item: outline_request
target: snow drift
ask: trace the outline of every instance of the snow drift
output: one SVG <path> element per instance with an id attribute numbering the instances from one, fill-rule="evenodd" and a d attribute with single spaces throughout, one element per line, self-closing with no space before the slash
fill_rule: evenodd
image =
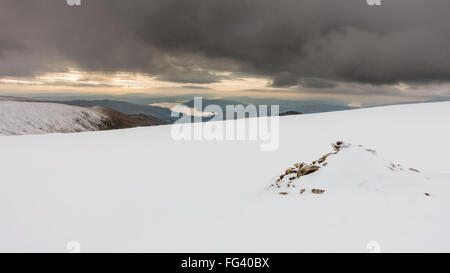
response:
<path id="1" fill-rule="evenodd" d="M 450 251 L 450 169 L 448 165 L 450 152 L 450 102 L 372 108 L 356 110 L 280 117 L 280 147 L 275 152 L 261 152 L 257 141 L 174 141 L 171 137 L 171 126 L 162 126 L 98 132 L 11 137 L 0 137 L 1 165 L 0 193 L 0 251 L 46 251 L 65 252 L 68 242 L 78 241 L 82 251 L 181 252 L 367 252 L 374 246 L 383 252 L 410 251 L 429 252 Z M 291 164 L 317 161 L 331 150 L 329 144 L 338 140 L 351 145 L 341 149 L 339 153 L 326 157 L 327 165 L 295 181 L 295 191 L 289 192 L 292 188 L 269 188 Z M 282 190 L 289 194 L 278 194 Z"/>

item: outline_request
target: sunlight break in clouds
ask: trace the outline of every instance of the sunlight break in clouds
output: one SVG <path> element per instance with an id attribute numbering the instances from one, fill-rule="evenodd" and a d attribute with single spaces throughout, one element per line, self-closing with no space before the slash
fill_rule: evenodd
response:
<path id="1" fill-rule="evenodd" d="M 133 89 L 133 92 L 145 92 L 154 91 L 154 89 L 181 89 L 185 88 L 200 89 L 204 92 L 225 91 L 240 91 L 249 89 L 274 90 L 274 88 L 268 87 L 270 80 L 268 79 L 252 77 L 235 77 L 223 80 L 217 83 L 197 84 L 182 83 L 165 81 L 157 79 L 157 77 L 144 74 L 125 72 L 110 73 L 90 72 L 86 72 L 73 69 L 69 69 L 69 72 L 49 73 L 40 74 L 33 77 L 6 77 L 0 78 L 0 86 L 13 86 L 22 88 L 26 86 L 31 87 L 37 87 L 36 89 L 42 92 L 54 90 L 54 87 L 63 87 L 82 92 L 88 90 L 85 88 L 95 88 L 103 92 L 112 94 L 119 93 L 127 93 L 126 89 Z M 222 72 L 222 76 L 228 73 Z"/>

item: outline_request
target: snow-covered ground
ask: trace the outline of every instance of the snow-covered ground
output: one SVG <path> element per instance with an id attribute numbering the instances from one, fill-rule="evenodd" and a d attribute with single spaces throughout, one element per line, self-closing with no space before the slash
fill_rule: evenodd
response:
<path id="1" fill-rule="evenodd" d="M 260 143 L 252 141 L 174 141 L 171 137 L 171 125 L 111 131 L 28 136 L 0 136 L 0 222 L 0 251 L 49 251 L 64 252 L 69 241 L 77 241 L 85 252 L 108 251 L 189 252 L 349 252 L 367 252 L 368 246 L 385 252 L 406 251 L 450 251 L 450 102 L 392 106 L 347 111 L 280 117 L 280 148 L 273 152 L 260 152 Z M 334 150 L 329 144 L 344 140 L 346 147 L 326 159 L 327 165 L 314 172 L 295 181 L 296 187 L 287 189 L 270 187 L 293 164 L 303 162 L 309 163 Z M 312 194 L 312 189 L 326 190 L 320 194 Z M 289 194 L 278 194 L 282 190 Z"/>
<path id="2" fill-rule="evenodd" d="M 33 134 L 56 133 L 61 132 L 63 133 L 99 130 L 107 116 L 95 110 L 81 107 L 60 104 L 22 101 L 18 101 L 0 100 L 0 135 L 14 135 Z"/>

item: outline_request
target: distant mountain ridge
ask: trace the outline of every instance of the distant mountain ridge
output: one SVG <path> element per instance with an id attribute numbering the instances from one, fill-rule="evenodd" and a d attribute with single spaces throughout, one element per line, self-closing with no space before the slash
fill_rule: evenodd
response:
<path id="1" fill-rule="evenodd" d="M 295 111 L 285 111 L 287 112 L 280 113 L 279 116 L 283 116 L 294 115 L 298 115 L 303 114 L 303 113 Z"/>
<path id="2" fill-rule="evenodd" d="M 151 116 L 169 123 L 173 122 L 171 115 L 171 110 L 167 108 L 157 106 L 143 105 L 126 102 L 122 101 L 110 100 L 104 99 L 106 100 L 79 100 L 57 101 L 50 101 L 48 102 L 63 104 L 85 107 L 89 107 L 100 106 L 112 109 L 119 112 L 129 115 L 142 115 Z"/>
<path id="3" fill-rule="evenodd" d="M 27 98 L 21 97 L 5 96 L 0 96 L 0 101 L 11 101 L 28 102 L 38 102 L 38 100 Z"/>

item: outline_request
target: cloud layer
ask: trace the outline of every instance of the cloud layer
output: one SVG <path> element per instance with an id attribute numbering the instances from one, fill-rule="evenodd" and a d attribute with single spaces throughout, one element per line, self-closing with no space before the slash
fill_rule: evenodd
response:
<path id="1" fill-rule="evenodd" d="M 278 1 L 254 0 L 151 0 L 147 1 L 129 0 L 83 0 L 81 7 L 68 6 L 64 0 L 2 0 L 0 11 L 0 77 L 31 76 L 38 73 L 51 72 L 62 72 L 72 67 L 86 71 L 107 72 L 127 71 L 153 75 L 164 81 L 200 84 L 218 82 L 223 76 L 219 71 L 227 71 L 237 75 L 253 75 L 273 78 L 273 86 L 302 85 L 315 88 L 332 88 L 338 82 L 348 82 L 377 84 L 450 82 L 450 0 L 385 0 L 380 7 L 368 6 L 365 0 L 282 0 Z"/>

